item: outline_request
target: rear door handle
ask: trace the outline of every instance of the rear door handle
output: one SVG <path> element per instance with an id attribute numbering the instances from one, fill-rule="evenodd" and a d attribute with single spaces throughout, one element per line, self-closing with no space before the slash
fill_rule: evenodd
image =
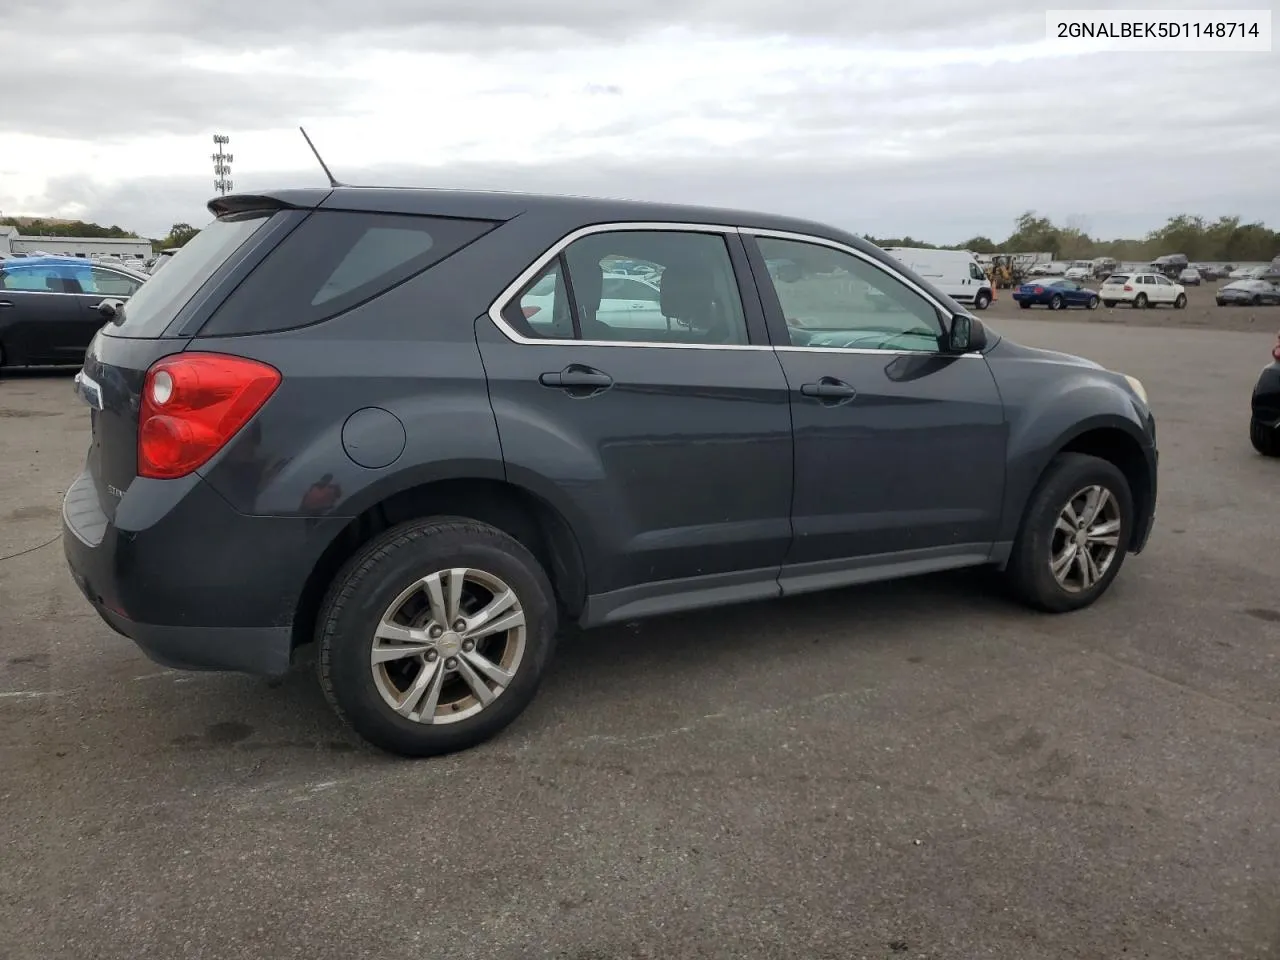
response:
<path id="1" fill-rule="evenodd" d="M 857 394 L 856 388 L 843 381 L 832 377 L 824 377 L 819 382 L 803 384 L 801 388 L 801 395 L 829 400 L 841 401 L 855 398 Z"/>
<path id="2" fill-rule="evenodd" d="M 614 381 L 608 374 L 593 368 L 576 365 L 571 365 L 557 373 L 542 373 L 538 381 L 545 386 L 575 391 L 599 391 L 611 387 Z"/>
<path id="3" fill-rule="evenodd" d="M 0 300 L 0 308 L 12 308 L 14 305 L 12 301 L 4 300 Z"/>

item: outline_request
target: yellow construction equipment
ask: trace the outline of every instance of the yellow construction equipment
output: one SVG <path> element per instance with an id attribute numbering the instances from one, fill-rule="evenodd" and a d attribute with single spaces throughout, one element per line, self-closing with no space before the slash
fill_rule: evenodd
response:
<path id="1" fill-rule="evenodd" d="M 1012 255 L 993 255 L 989 270 L 989 276 L 995 289 L 1010 289 L 1021 284 L 1025 275 L 1023 268 Z"/>

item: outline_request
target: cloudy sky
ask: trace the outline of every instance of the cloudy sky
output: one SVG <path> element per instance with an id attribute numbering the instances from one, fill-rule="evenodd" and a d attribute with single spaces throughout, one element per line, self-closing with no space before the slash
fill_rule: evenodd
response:
<path id="1" fill-rule="evenodd" d="M 1077 222 L 1101 236 L 1139 235 L 1175 213 L 1236 214 L 1280 228 L 1280 48 L 1271 53 L 1117 53 L 1064 49 L 1045 42 L 1045 8 L 1140 6 L 1131 3 L 926 0 L 132 0 L 7 0 L 0 15 L 0 212 L 87 218 L 161 236 L 174 221 L 207 222 L 214 132 L 230 134 L 236 190 L 325 182 L 296 128 L 304 124 L 338 177 L 349 182 L 542 190 L 742 206 L 823 219 L 858 232 L 956 242 L 979 233 L 1002 239 L 1023 209 Z M 1276 0 L 1230 3 L 1162 1 L 1160 7 L 1273 7 Z"/>

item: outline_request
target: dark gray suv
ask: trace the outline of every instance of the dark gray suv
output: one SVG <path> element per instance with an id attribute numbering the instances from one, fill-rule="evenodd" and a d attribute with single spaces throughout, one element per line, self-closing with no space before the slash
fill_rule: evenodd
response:
<path id="1" fill-rule="evenodd" d="M 1017 596 L 1043 611 L 1070 611 L 1095 601 L 1147 539 L 1156 509 L 1156 430 L 1141 383 L 1085 360 L 1019 345 L 993 332 L 881 250 L 832 227 L 777 216 L 643 203 L 491 193 L 339 187 L 220 198 L 209 204 L 216 219 L 141 288 L 94 339 L 76 383 L 93 423 L 87 463 L 64 499 L 64 548 L 76 582 L 105 621 L 167 666 L 282 674 L 299 646 L 315 639 L 322 685 L 334 706 L 369 742 L 406 755 L 428 755 L 475 745 L 509 724 L 532 699 L 562 622 L 591 625 L 971 566 L 999 567 Z"/>

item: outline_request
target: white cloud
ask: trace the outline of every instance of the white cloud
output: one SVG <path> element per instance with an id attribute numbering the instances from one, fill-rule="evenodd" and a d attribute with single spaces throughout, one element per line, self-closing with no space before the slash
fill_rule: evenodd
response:
<path id="1" fill-rule="evenodd" d="M 1100 234 L 1140 233 L 1183 210 L 1280 222 L 1280 196 L 1269 173 L 1280 145 L 1280 91 L 1273 54 L 1062 54 L 1043 44 L 1043 12 L 1004 0 L 983 7 L 936 0 L 868 6 L 826 0 L 781 5 L 773 0 L 526 2 L 453 3 L 367 0 L 353 19 L 349 2 L 164 3 L 136 0 L 91 17 L 103 31 L 64 37 L 50 25 L 92 8 L 77 0 L 7 10 L 0 45 L 7 97 L 0 118 L 0 211 L 81 216 L 157 234 L 179 219 L 201 223 L 212 183 L 210 134 L 230 133 L 237 189 L 320 181 L 319 172 L 295 126 L 305 124 L 339 178 L 606 194 L 757 207 L 833 220 L 853 230 L 958 240 L 978 232 L 1004 236 L 1014 215 L 1029 207 L 1054 216 L 1084 215 Z"/>

